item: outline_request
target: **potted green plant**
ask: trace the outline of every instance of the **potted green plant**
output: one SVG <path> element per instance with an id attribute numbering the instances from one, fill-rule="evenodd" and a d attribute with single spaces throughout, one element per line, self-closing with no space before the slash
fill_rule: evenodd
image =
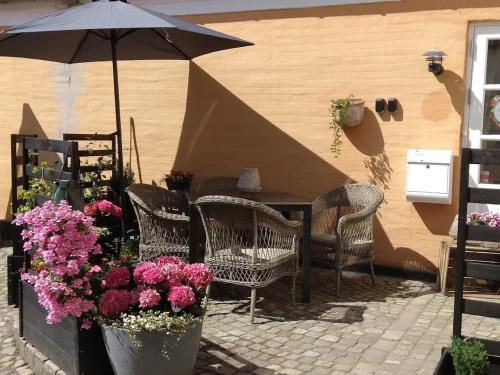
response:
<path id="1" fill-rule="evenodd" d="M 204 302 L 206 289 L 213 279 L 213 275 L 204 264 L 185 264 L 180 258 L 173 256 L 162 256 L 153 261 L 144 261 L 134 265 L 126 259 L 115 260 L 102 265 L 101 291 L 96 291 L 98 298 L 96 319 L 100 322 L 107 351 L 113 368 L 116 375 L 129 375 L 146 374 L 150 375 L 171 374 L 192 374 L 198 352 L 205 309 Z"/>
<path id="2" fill-rule="evenodd" d="M 181 171 L 171 170 L 169 174 L 165 174 L 163 178 L 169 190 L 184 191 L 189 191 L 190 186 L 194 176 L 191 172 L 185 172 Z"/>
<path id="3" fill-rule="evenodd" d="M 473 339 L 463 339 L 459 337 L 453 337 L 451 346 L 447 348 L 447 352 L 451 355 L 452 359 L 453 369 L 456 375 L 483 375 L 487 373 L 489 365 L 488 356 L 484 344 L 477 340 Z"/>
<path id="4" fill-rule="evenodd" d="M 362 122 L 364 115 L 364 101 L 360 99 L 354 99 L 351 94 L 351 97 L 340 99 L 333 99 L 330 107 L 330 111 L 332 118 L 330 127 L 333 131 L 333 138 L 330 148 L 337 159 L 340 154 L 340 148 L 342 143 L 341 138 L 341 130 L 345 128 L 358 126 Z"/>

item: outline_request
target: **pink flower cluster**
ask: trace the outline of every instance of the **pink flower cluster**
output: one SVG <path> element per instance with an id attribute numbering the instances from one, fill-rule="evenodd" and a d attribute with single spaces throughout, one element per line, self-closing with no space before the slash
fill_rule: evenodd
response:
<path id="1" fill-rule="evenodd" d="M 90 282 L 93 271 L 89 263 L 89 255 L 101 253 L 100 247 L 96 242 L 98 235 L 92 228 L 93 219 L 79 211 L 73 210 L 67 202 L 62 201 L 58 204 L 48 201 L 41 207 L 37 207 L 26 213 L 17 215 L 15 222 L 19 226 L 24 226 L 21 235 L 24 242 L 24 251 L 33 251 L 33 263 L 43 266 L 38 274 L 25 273 L 22 278 L 33 285 L 38 296 L 39 302 L 48 312 L 47 322 L 51 324 L 59 322 L 68 316 L 80 317 L 84 313 L 93 308 L 94 304 L 90 297 L 92 294 Z"/>
<path id="2" fill-rule="evenodd" d="M 496 213 L 484 212 L 482 213 L 476 212 L 467 215 L 467 224 L 472 225 L 479 225 L 488 226 L 494 228 L 500 228 L 500 214 Z"/>
<path id="3" fill-rule="evenodd" d="M 113 268 L 106 272 L 101 285 L 107 289 L 100 298 L 98 304 L 99 312 L 106 317 L 113 317 L 130 309 L 153 309 L 179 311 L 192 306 L 201 301 L 197 296 L 201 296 L 205 288 L 213 281 L 213 275 L 204 264 L 185 264 L 180 258 L 171 256 L 164 256 L 152 261 L 145 261 L 138 264 L 133 268 L 132 273 L 133 280 L 130 280 L 130 273 L 127 267 L 123 266 Z M 135 287 L 129 286 L 135 283 Z"/>
<path id="4" fill-rule="evenodd" d="M 85 214 L 91 216 L 96 216 L 99 214 L 110 215 L 121 219 L 122 213 L 122 209 L 118 206 L 115 205 L 111 202 L 107 200 L 98 200 L 94 202 L 86 205 L 85 204 L 84 210 Z"/>

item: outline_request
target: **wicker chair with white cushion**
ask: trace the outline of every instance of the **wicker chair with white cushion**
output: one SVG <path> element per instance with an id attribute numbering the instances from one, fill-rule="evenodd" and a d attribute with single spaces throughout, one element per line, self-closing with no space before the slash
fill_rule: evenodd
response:
<path id="1" fill-rule="evenodd" d="M 369 263 L 372 281 L 375 286 L 375 278 L 373 266 L 374 255 L 373 250 L 373 218 L 384 197 L 383 191 L 375 185 L 358 183 L 344 186 L 333 190 L 320 196 L 313 202 L 312 211 L 312 234 L 311 238 L 314 261 L 331 265 L 337 270 L 337 277 L 336 294 L 340 296 L 340 288 L 342 269 L 347 266 L 362 263 Z"/>
<path id="2" fill-rule="evenodd" d="M 146 184 L 133 184 L 128 187 L 127 191 L 137 216 L 140 233 L 139 255 L 141 260 L 147 260 L 156 258 L 163 255 L 175 255 L 187 261 L 189 256 L 189 226 L 188 205 L 187 200 L 182 193 L 167 190 L 160 187 Z"/>
<path id="3" fill-rule="evenodd" d="M 300 222 L 288 221 L 278 212 L 262 204 L 249 200 L 233 197 L 212 195 L 199 198 L 195 203 L 201 215 L 207 239 L 205 258 L 205 262 L 214 274 L 214 281 L 251 287 L 250 321 L 253 323 L 257 288 L 264 287 L 286 276 L 292 277 L 292 294 L 294 299 L 295 289 L 295 280 L 298 273 L 298 248 L 301 226 Z"/>

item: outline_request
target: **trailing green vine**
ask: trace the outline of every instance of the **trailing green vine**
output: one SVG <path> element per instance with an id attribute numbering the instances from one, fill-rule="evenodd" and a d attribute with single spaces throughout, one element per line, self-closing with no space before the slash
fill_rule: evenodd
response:
<path id="1" fill-rule="evenodd" d="M 353 97 L 352 95 L 347 98 L 343 99 L 332 99 L 330 107 L 330 112 L 332 117 L 330 125 L 330 129 L 333 131 L 332 140 L 330 147 L 331 151 L 336 159 L 340 156 L 342 142 L 341 138 L 342 132 L 342 128 L 346 126 L 348 119 L 348 108 L 351 103 Z"/>

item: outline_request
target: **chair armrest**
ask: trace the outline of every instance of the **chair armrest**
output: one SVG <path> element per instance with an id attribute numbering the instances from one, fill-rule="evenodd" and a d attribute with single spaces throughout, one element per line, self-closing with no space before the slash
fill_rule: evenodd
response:
<path id="1" fill-rule="evenodd" d="M 186 215 L 174 214 L 166 212 L 162 210 L 156 210 L 152 212 L 155 216 L 156 216 L 162 219 L 174 221 L 184 222 L 188 222 L 189 224 L 190 217 Z"/>
<path id="2" fill-rule="evenodd" d="M 373 235 L 373 231 L 372 218 L 376 211 L 377 207 L 369 207 L 358 212 L 342 216 L 339 220 L 337 231 L 338 236 L 341 244 L 351 242 L 355 239 L 366 239 L 367 242 L 372 241 Z"/>

